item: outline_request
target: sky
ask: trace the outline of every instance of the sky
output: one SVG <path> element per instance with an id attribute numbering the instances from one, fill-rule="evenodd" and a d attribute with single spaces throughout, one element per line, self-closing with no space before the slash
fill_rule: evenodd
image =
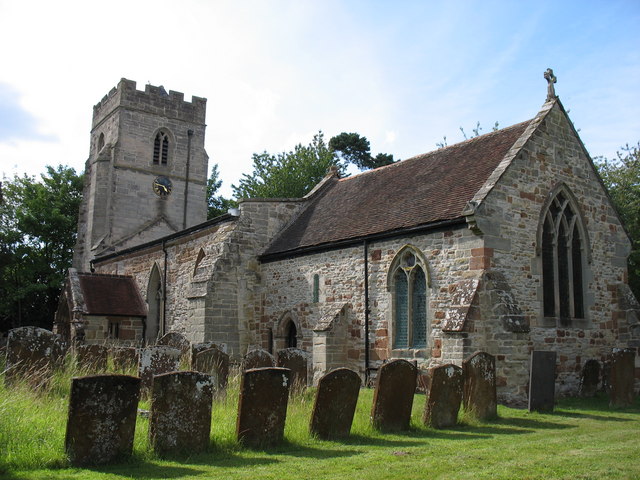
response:
<path id="1" fill-rule="evenodd" d="M 469 134 L 479 121 L 485 134 L 497 121 L 502 128 L 534 117 L 546 99 L 547 84 L 542 75 L 549 66 L 557 76 L 556 91 L 592 157 L 613 157 L 624 144 L 637 144 L 640 135 L 640 0 L 572 1 L 376 0 L 244 0 L 240 1 L 166 0 L 55 1 L 0 0 L 0 177 L 41 174 L 47 165 L 68 165 L 81 172 L 88 156 L 92 108 L 122 77 L 134 80 L 141 91 L 147 83 L 184 93 L 187 100 L 193 95 L 207 98 L 207 129 L 205 145 L 211 166 L 218 163 L 224 196 L 231 196 L 231 186 L 252 169 L 252 153 L 290 151 L 299 143 L 307 144 L 320 129 L 327 139 L 342 132 L 356 132 L 370 139 L 372 154 L 383 152 L 402 159 L 436 149 L 446 135 L 448 145 L 464 139 L 460 126 Z"/>

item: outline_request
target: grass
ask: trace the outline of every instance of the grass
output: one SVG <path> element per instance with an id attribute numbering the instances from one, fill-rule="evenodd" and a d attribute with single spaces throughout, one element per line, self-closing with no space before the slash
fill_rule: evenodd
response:
<path id="1" fill-rule="evenodd" d="M 151 451 L 147 443 L 148 420 L 138 417 L 133 455 L 124 463 L 85 469 L 69 467 L 64 451 L 64 444 L 70 375 L 85 374 L 68 363 L 65 371 L 56 375 L 48 389 L 36 394 L 24 383 L 8 390 L 0 384 L 0 479 L 194 479 L 198 478 L 253 479 L 439 479 L 625 479 L 640 478 L 640 402 L 625 410 L 609 410 L 605 396 L 592 399 L 562 399 L 552 414 L 533 413 L 499 406 L 499 419 L 486 423 L 469 420 L 453 429 L 436 430 L 425 427 L 420 421 L 426 397 L 416 394 L 410 431 L 400 434 L 382 434 L 369 427 L 369 415 L 373 391 L 361 390 L 351 437 L 341 442 L 322 441 L 308 436 L 308 425 L 315 392 L 310 389 L 290 400 L 283 445 L 265 450 L 245 450 L 234 440 L 239 384 L 238 376 L 232 379 L 227 394 L 216 399 L 213 406 L 210 448 L 206 453 L 162 460 Z M 149 408 L 144 401 L 139 408 Z"/>

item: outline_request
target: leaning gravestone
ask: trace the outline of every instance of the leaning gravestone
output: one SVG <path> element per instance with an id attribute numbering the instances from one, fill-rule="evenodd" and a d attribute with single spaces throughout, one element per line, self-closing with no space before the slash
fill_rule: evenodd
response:
<path id="1" fill-rule="evenodd" d="M 228 355 L 216 347 L 214 347 L 207 350 L 201 351 L 194 355 L 192 361 L 192 370 L 210 375 L 215 377 L 216 390 L 220 390 L 226 388 L 228 380 L 229 372 L 230 359 Z"/>
<path id="2" fill-rule="evenodd" d="M 591 359 L 586 362 L 582 370 L 580 383 L 579 394 L 582 397 L 593 397 L 597 394 L 600 378 L 600 364 L 596 359 Z"/>
<path id="3" fill-rule="evenodd" d="M 458 414 L 462 400 L 464 379 L 463 369 L 453 364 L 447 364 L 430 369 L 431 385 L 429 394 L 423 415 L 423 424 L 436 428 L 444 428 L 456 425 Z"/>
<path id="4" fill-rule="evenodd" d="M 610 407 L 628 407 L 633 405 L 634 399 L 635 354 L 634 349 L 614 349 L 611 358 L 610 375 L 609 379 L 610 385 Z"/>
<path id="5" fill-rule="evenodd" d="M 469 413 L 476 418 L 483 420 L 493 418 L 497 416 L 497 401 L 496 384 L 495 357 L 485 352 L 478 352 L 473 355 L 464 361 L 462 366 L 464 379 L 463 396 L 463 404 L 465 411 Z"/>
<path id="6" fill-rule="evenodd" d="M 255 349 L 247 352 L 243 359 L 242 365 L 242 369 L 245 370 L 260 368 L 264 368 L 273 367 L 276 365 L 274 357 L 268 352 L 264 350 L 260 349 Z"/>
<path id="7" fill-rule="evenodd" d="M 349 435 L 355 411 L 361 384 L 361 379 L 357 373 L 346 368 L 339 368 L 324 375 L 319 381 L 310 424 L 310 433 L 322 439 L 331 439 L 345 437 Z"/>
<path id="8" fill-rule="evenodd" d="M 95 372 L 104 372 L 107 368 L 108 349 L 106 346 L 97 344 L 92 345 L 88 345 L 79 345 L 75 347 L 75 351 L 77 362 L 79 368 L 89 370 Z"/>
<path id="9" fill-rule="evenodd" d="M 137 409 L 140 393 L 140 378 L 122 375 L 99 375 L 72 379 L 65 444 L 66 450 L 72 465 L 102 464 L 110 462 L 118 457 L 131 454 L 133 445 Z"/>
<path id="10" fill-rule="evenodd" d="M 414 395 L 416 390 L 417 374 L 416 366 L 405 360 L 400 359 L 383 364 L 379 369 L 376 381 L 371 416 L 372 423 L 375 428 L 382 431 L 401 431 L 409 428 Z"/>
<path id="11" fill-rule="evenodd" d="M 150 442 L 155 451 L 160 454 L 172 454 L 184 452 L 197 452 L 205 450 L 209 443 L 209 436 L 211 425 L 211 415 L 214 384 L 211 376 L 197 372 L 174 372 L 155 376 L 153 381 L 150 412 L 149 435 Z"/>
<path id="12" fill-rule="evenodd" d="M 283 439 L 290 384 L 290 370 L 282 368 L 273 367 L 246 370 L 243 374 L 241 382 L 236 432 L 238 440 L 249 447 L 261 447 L 278 444 Z"/>
<path id="13" fill-rule="evenodd" d="M 290 369 L 292 376 L 292 390 L 299 391 L 307 386 L 307 356 L 305 351 L 295 348 L 285 348 L 287 349 L 282 349 L 277 352 L 277 366 Z"/>
<path id="14" fill-rule="evenodd" d="M 116 370 L 123 371 L 138 367 L 139 357 L 138 350 L 134 347 L 113 347 L 110 352 L 114 366 Z"/>
<path id="15" fill-rule="evenodd" d="M 555 396 L 555 381 L 556 351 L 532 351 L 530 369 L 529 399 L 528 406 L 529 411 L 553 411 Z"/>
<path id="16" fill-rule="evenodd" d="M 178 332 L 168 332 L 157 341 L 157 345 L 162 345 L 172 347 L 181 350 L 182 354 L 188 354 L 191 349 L 191 343 L 185 336 Z"/>
<path id="17" fill-rule="evenodd" d="M 142 382 L 142 389 L 145 393 L 150 390 L 154 376 L 179 370 L 182 352 L 180 350 L 166 346 L 153 346 L 141 350 L 139 357 L 139 376 Z"/>
<path id="18" fill-rule="evenodd" d="M 63 354 L 62 345 L 56 335 L 45 329 L 30 326 L 28 327 L 21 327 L 9 330 L 8 334 L 5 369 L 5 385 L 10 385 L 20 378 L 24 378 L 34 387 L 45 386 L 51 377 L 54 365 L 58 363 Z"/>
<path id="19" fill-rule="evenodd" d="M 220 350 L 225 353 L 227 353 L 227 347 L 226 343 L 221 343 L 210 341 L 205 342 L 195 343 L 191 344 L 191 361 L 193 361 L 193 358 L 199 353 L 203 351 L 208 350 L 212 348 L 216 348 Z"/>

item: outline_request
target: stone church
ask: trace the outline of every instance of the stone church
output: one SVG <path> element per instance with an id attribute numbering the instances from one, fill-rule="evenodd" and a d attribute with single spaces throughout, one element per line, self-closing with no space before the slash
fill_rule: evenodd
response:
<path id="1" fill-rule="evenodd" d="M 204 148 L 206 99 L 195 97 L 188 103 L 180 93 L 149 85 L 141 92 L 132 81 L 124 79 L 95 106 L 73 269 L 69 273 L 56 318 L 56 330 L 76 342 L 148 344 L 169 331 L 179 331 L 193 341 L 218 341 L 236 359 L 255 346 L 272 351 L 293 345 L 308 352 L 315 378 L 334 368 L 346 366 L 368 377 L 388 358 L 414 359 L 419 366 L 456 363 L 481 349 L 496 356 L 499 397 L 505 402 L 526 397 L 531 350 L 557 351 L 557 390 L 561 393 L 576 393 L 582 366 L 589 358 L 604 361 L 614 348 L 640 348 L 640 306 L 627 285 L 627 260 L 631 242 L 580 138 L 550 82 L 547 98 L 537 115 L 521 123 L 390 165 L 341 179 L 333 170 L 304 198 L 244 199 L 236 210 L 206 222 L 206 189 L 208 158 Z"/>

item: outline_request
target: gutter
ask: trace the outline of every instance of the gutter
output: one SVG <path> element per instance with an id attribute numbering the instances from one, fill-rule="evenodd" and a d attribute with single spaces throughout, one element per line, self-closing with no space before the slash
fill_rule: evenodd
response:
<path id="1" fill-rule="evenodd" d="M 387 239 L 414 234 L 420 233 L 437 231 L 451 227 L 467 227 L 467 219 L 464 215 L 453 219 L 444 220 L 427 224 L 391 231 L 376 233 L 353 238 L 329 242 L 296 248 L 290 250 L 272 253 L 263 254 L 258 256 L 258 260 L 263 263 L 268 263 L 284 259 L 311 254 L 324 252 L 356 245 L 360 244 L 364 241 L 370 241 Z"/>

